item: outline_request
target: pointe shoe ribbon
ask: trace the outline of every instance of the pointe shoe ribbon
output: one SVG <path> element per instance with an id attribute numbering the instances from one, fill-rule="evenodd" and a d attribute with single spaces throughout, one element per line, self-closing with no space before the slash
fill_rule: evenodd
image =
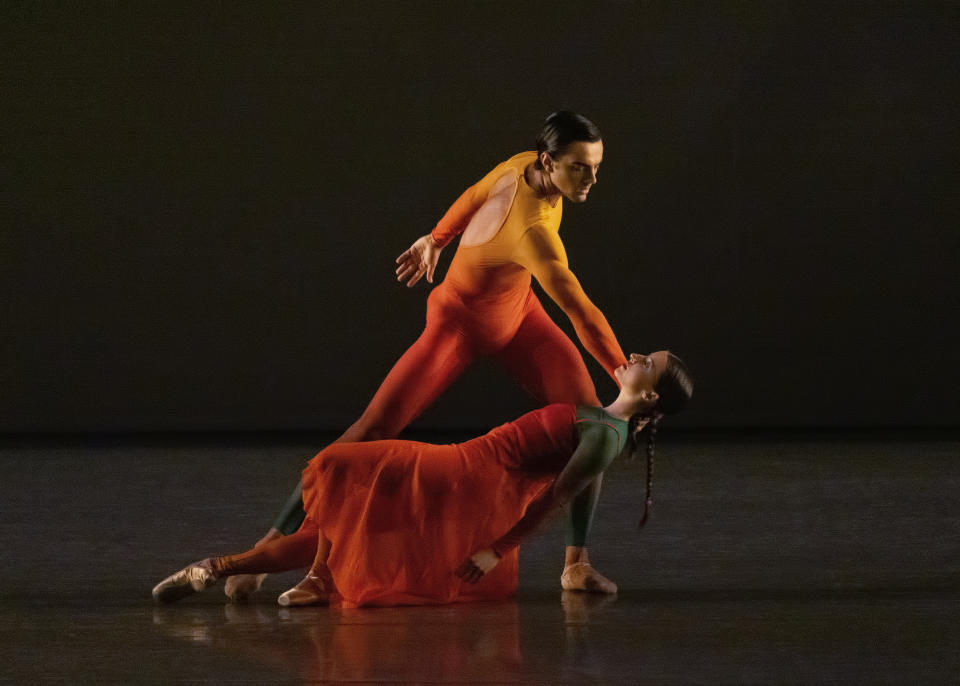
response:
<path id="1" fill-rule="evenodd" d="M 167 577 L 154 587 L 152 591 L 153 598 L 159 603 L 171 603 L 189 595 L 199 592 L 215 584 L 218 579 L 212 568 L 208 558 L 190 565 Z"/>

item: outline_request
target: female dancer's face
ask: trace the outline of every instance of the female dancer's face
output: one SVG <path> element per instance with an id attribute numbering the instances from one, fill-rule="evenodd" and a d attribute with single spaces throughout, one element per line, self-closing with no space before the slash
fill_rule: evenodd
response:
<path id="1" fill-rule="evenodd" d="M 614 370 L 614 375 L 624 389 L 634 391 L 637 395 L 643 392 L 652 393 L 656 384 L 668 363 L 668 351 L 659 351 L 646 355 L 633 353 L 629 356 L 627 364 L 621 366 Z"/>
<path id="2" fill-rule="evenodd" d="M 555 160 L 546 153 L 542 162 L 551 182 L 561 194 L 572 202 L 581 203 L 585 201 L 591 188 L 597 181 L 597 174 L 603 155 L 603 141 L 592 142 L 578 141 L 569 145 L 565 151 Z"/>

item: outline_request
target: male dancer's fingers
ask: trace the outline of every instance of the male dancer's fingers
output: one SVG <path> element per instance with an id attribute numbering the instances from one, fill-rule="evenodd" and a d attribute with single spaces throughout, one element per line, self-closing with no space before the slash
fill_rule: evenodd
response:
<path id="1" fill-rule="evenodd" d="M 416 270 L 416 271 L 411 280 L 407 282 L 407 286 L 411 287 L 417 283 L 423 275 L 424 269 L 421 267 Z"/>
<path id="2" fill-rule="evenodd" d="M 418 273 L 423 269 L 419 265 L 412 263 L 407 265 L 399 279 L 403 281 L 407 281 L 413 278 L 416 278 Z"/>
<path id="3" fill-rule="evenodd" d="M 418 266 L 416 260 L 412 258 L 408 258 L 402 262 L 398 263 L 399 265 L 396 270 L 398 273 L 403 270 L 414 269 Z"/>
<path id="4" fill-rule="evenodd" d="M 397 279 L 402 282 L 407 280 L 415 271 L 415 267 L 410 265 L 405 265 L 400 267 L 397 271 Z"/>

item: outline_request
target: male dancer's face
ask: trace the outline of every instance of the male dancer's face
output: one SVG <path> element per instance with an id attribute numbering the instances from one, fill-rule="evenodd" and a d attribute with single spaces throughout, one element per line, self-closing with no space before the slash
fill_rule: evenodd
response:
<path id="1" fill-rule="evenodd" d="M 562 195 L 572 202 L 581 203 L 585 201 L 591 188 L 597 181 L 597 174 L 603 155 L 603 146 L 602 141 L 591 142 L 580 141 L 572 143 L 556 160 L 546 154 L 543 163 L 552 183 Z"/>

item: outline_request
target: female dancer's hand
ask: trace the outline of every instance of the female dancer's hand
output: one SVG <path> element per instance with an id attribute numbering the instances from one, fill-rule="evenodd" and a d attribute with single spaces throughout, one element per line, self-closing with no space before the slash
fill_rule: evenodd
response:
<path id="1" fill-rule="evenodd" d="M 499 563 L 500 558 L 492 549 L 486 548 L 478 551 L 465 560 L 456 571 L 457 576 L 469 583 L 477 583 Z"/>
<path id="2" fill-rule="evenodd" d="M 433 277 L 442 247 L 438 246 L 430 234 L 418 238 L 414 244 L 400 255 L 396 261 L 398 265 L 396 272 L 398 281 L 405 281 L 408 287 L 415 285 L 425 273 L 429 283 L 433 283 Z"/>

